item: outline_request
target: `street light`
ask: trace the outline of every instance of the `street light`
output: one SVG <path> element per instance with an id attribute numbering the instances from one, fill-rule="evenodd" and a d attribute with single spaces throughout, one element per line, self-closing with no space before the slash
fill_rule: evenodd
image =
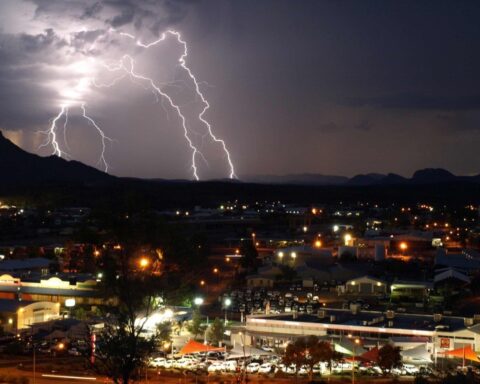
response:
<path id="1" fill-rule="evenodd" d="M 345 246 L 349 246 L 351 241 L 352 241 L 352 236 L 349 234 L 345 234 L 344 237 L 344 242 Z"/>
<path id="2" fill-rule="evenodd" d="M 291 258 L 295 260 L 297 256 L 296 252 L 291 252 L 290 257 L 291 255 Z"/>
<path id="3" fill-rule="evenodd" d="M 232 304 L 232 300 L 230 298 L 226 298 L 224 302 L 225 312 L 225 325 L 227 325 L 228 319 L 227 320 L 227 315 L 228 307 Z"/>
<path id="4" fill-rule="evenodd" d="M 202 305 L 204 303 L 204 299 L 200 297 L 196 297 L 195 299 L 194 297 L 194 304 L 198 306 Z"/>
<path id="5" fill-rule="evenodd" d="M 139 264 L 142 269 L 146 268 L 150 264 L 150 260 L 146 257 L 142 257 L 141 259 L 140 257 Z"/>

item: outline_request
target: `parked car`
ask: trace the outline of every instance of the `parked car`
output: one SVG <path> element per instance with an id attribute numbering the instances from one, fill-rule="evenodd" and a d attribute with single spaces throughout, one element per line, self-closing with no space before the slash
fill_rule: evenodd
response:
<path id="1" fill-rule="evenodd" d="M 265 363 L 261 365 L 258 370 L 258 373 L 262 373 L 267 374 L 272 372 L 273 370 L 274 372 L 274 366 L 272 364 L 268 363 Z"/>
<path id="2" fill-rule="evenodd" d="M 260 364 L 258 363 L 251 363 L 247 365 L 247 367 L 246 371 L 249 373 L 257 373 L 260 367 Z"/>
<path id="3" fill-rule="evenodd" d="M 165 367 L 166 363 L 167 360 L 164 358 L 158 357 L 151 360 L 150 360 L 148 365 L 151 367 L 157 368 L 161 367 Z"/>

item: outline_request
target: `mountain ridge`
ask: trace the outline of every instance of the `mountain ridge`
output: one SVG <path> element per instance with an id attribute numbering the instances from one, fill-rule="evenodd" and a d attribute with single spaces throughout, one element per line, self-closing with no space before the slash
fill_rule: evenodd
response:
<path id="1" fill-rule="evenodd" d="M 0 130 L 0 172 L 3 182 L 15 184 L 28 184 L 57 182 L 90 183 L 109 182 L 117 180 L 164 184 L 187 183 L 192 181 L 182 179 L 172 180 L 158 178 L 148 179 L 125 177 L 117 177 L 104 172 L 75 160 L 67 160 L 53 155 L 45 157 L 30 153 L 18 147 L 3 135 Z M 246 176 L 237 180 L 205 180 L 204 182 L 236 183 L 240 184 L 247 183 L 273 185 L 326 186 L 364 187 L 370 186 L 416 185 L 463 182 L 480 183 L 480 175 L 472 176 L 457 176 L 442 168 L 424 168 L 413 173 L 412 177 L 408 178 L 392 173 L 385 174 L 375 173 L 359 174 L 352 177 L 307 173 L 280 175 L 266 175 Z"/>

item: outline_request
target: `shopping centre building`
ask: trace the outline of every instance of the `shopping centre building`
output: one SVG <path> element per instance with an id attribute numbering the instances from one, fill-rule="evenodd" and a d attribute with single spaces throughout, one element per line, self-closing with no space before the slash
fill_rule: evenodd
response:
<path id="1" fill-rule="evenodd" d="M 433 359 L 446 352 L 453 349 L 470 347 L 473 351 L 480 351 L 480 317 L 469 318 L 446 316 L 440 314 L 428 315 L 397 313 L 392 311 L 382 312 L 359 310 L 355 307 L 354 310 L 330 309 L 322 309 L 316 314 L 295 313 L 247 316 L 245 329 L 231 336 L 233 342 L 259 347 L 267 345 L 274 347 L 284 347 L 289 342 L 297 338 L 311 335 L 315 335 L 337 343 L 345 342 L 358 339 L 364 347 L 369 348 L 391 342 L 405 350 L 412 349 L 423 345 Z"/>

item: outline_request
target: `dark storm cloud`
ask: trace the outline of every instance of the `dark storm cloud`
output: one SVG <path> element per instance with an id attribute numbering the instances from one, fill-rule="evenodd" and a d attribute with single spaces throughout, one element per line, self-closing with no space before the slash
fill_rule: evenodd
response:
<path id="1" fill-rule="evenodd" d="M 393 172 L 407 175 L 419 167 L 443 166 L 459 173 L 480 172 L 480 159 L 476 154 L 480 145 L 480 52 L 478 48 L 480 4 L 472 1 L 304 0 L 208 0 L 204 1 L 184 0 L 32 0 L 24 4 L 34 4 L 31 18 L 23 18 L 14 0 L 2 0 L 0 4 L 0 74 L 1 128 L 35 131 L 56 113 L 53 100 L 58 98 L 51 83 L 70 84 L 68 65 L 89 58 L 116 59 L 131 41 L 116 38 L 110 28 L 134 34 L 144 41 L 153 41 L 164 29 L 173 28 L 180 30 L 189 46 L 188 63 L 203 82 L 202 87 L 212 106 L 207 114 L 220 136 L 226 139 L 240 174 L 277 174 L 306 172 L 351 175 L 356 173 Z M 105 127 L 114 127 L 114 135 L 126 147 L 109 153 L 116 173 L 152 177 L 188 177 L 188 159 L 172 171 L 179 152 L 188 158 L 176 118 L 164 119 L 165 111 L 152 108 L 151 94 L 143 95 L 141 86 L 138 100 L 130 95 L 135 91 L 128 82 L 103 95 L 93 89 L 87 100 L 96 106 Z M 166 56 L 143 52 L 147 68 L 160 68 L 157 61 Z M 10 23 L 1 17 L 9 12 L 20 20 Z M 141 161 L 136 159 L 149 151 L 155 153 Z M 169 143 L 178 138 L 179 148 Z M 141 135 L 144 129 L 150 129 L 149 135 Z"/>
<path id="2" fill-rule="evenodd" d="M 480 94 L 474 95 L 448 96 L 430 96 L 411 93 L 413 94 L 400 94 L 367 98 L 348 98 L 342 102 L 346 105 L 356 107 L 374 107 L 381 108 L 405 109 L 444 110 L 473 110 L 480 109 Z"/>
<path id="3" fill-rule="evenodd" d="M 361 131 L 369 131 L 373 128 L 373 124 L 371 121 L 364 119 L 365 120 L 361 120 L 358 124 L 354 125 L 354 128 Z"/>
<path id="4" fill-rule="evenodd" d="M 112 41 L 101 41 L 106 37 L 110 26 L 118 27 L 130 24 L 139 29 L 144 25 L 153 31 L 180 21 L 187 15 L 190 1 L 184 1 L 173 4 L 169 1 L 137 0 L 108 0 L 104 1 L 62 0 L 28 0 L 36 6 L 31 23 L 47 21 L 40 25 L 53 25 L 37 33 L 30 32 L 29 24 L 25 24 L 24 32 L 14 34 L 0 31 L 0 100 L 2 104 L 0 123 L 3 128 L 12 129 L 37 130 L 38 126 L 46 123 L 52 114 L 52 101 L 59 97 L 52 88 L 49 88 L 44 84 L 63 76 L 51 67 L 72 64 L 68 61 L 67 52 L 92 56 L 101 55 Z M 60 26 L 68 29 L 70 22 L 74 20 L 96 21 L 95 27 L 85 24 L 84 30 L 70 32 L 66 36 L 63 30 L 57 32 L 55 28 Z M 99 41 L 103 42 L 99 48 L 92 48 L 94 43 Z"/>
<path id="5" fill-rule="evenodd" d="M 439 114 L 436 117 L 439 123 L 440 127 L 449 133 L 453 133 L 455 134 L 459 133 L 472 132 L 480 132 L 480 111 L 474 112 L 465 112 L 461 111 L 459 112 L 455 112 Z"/>

